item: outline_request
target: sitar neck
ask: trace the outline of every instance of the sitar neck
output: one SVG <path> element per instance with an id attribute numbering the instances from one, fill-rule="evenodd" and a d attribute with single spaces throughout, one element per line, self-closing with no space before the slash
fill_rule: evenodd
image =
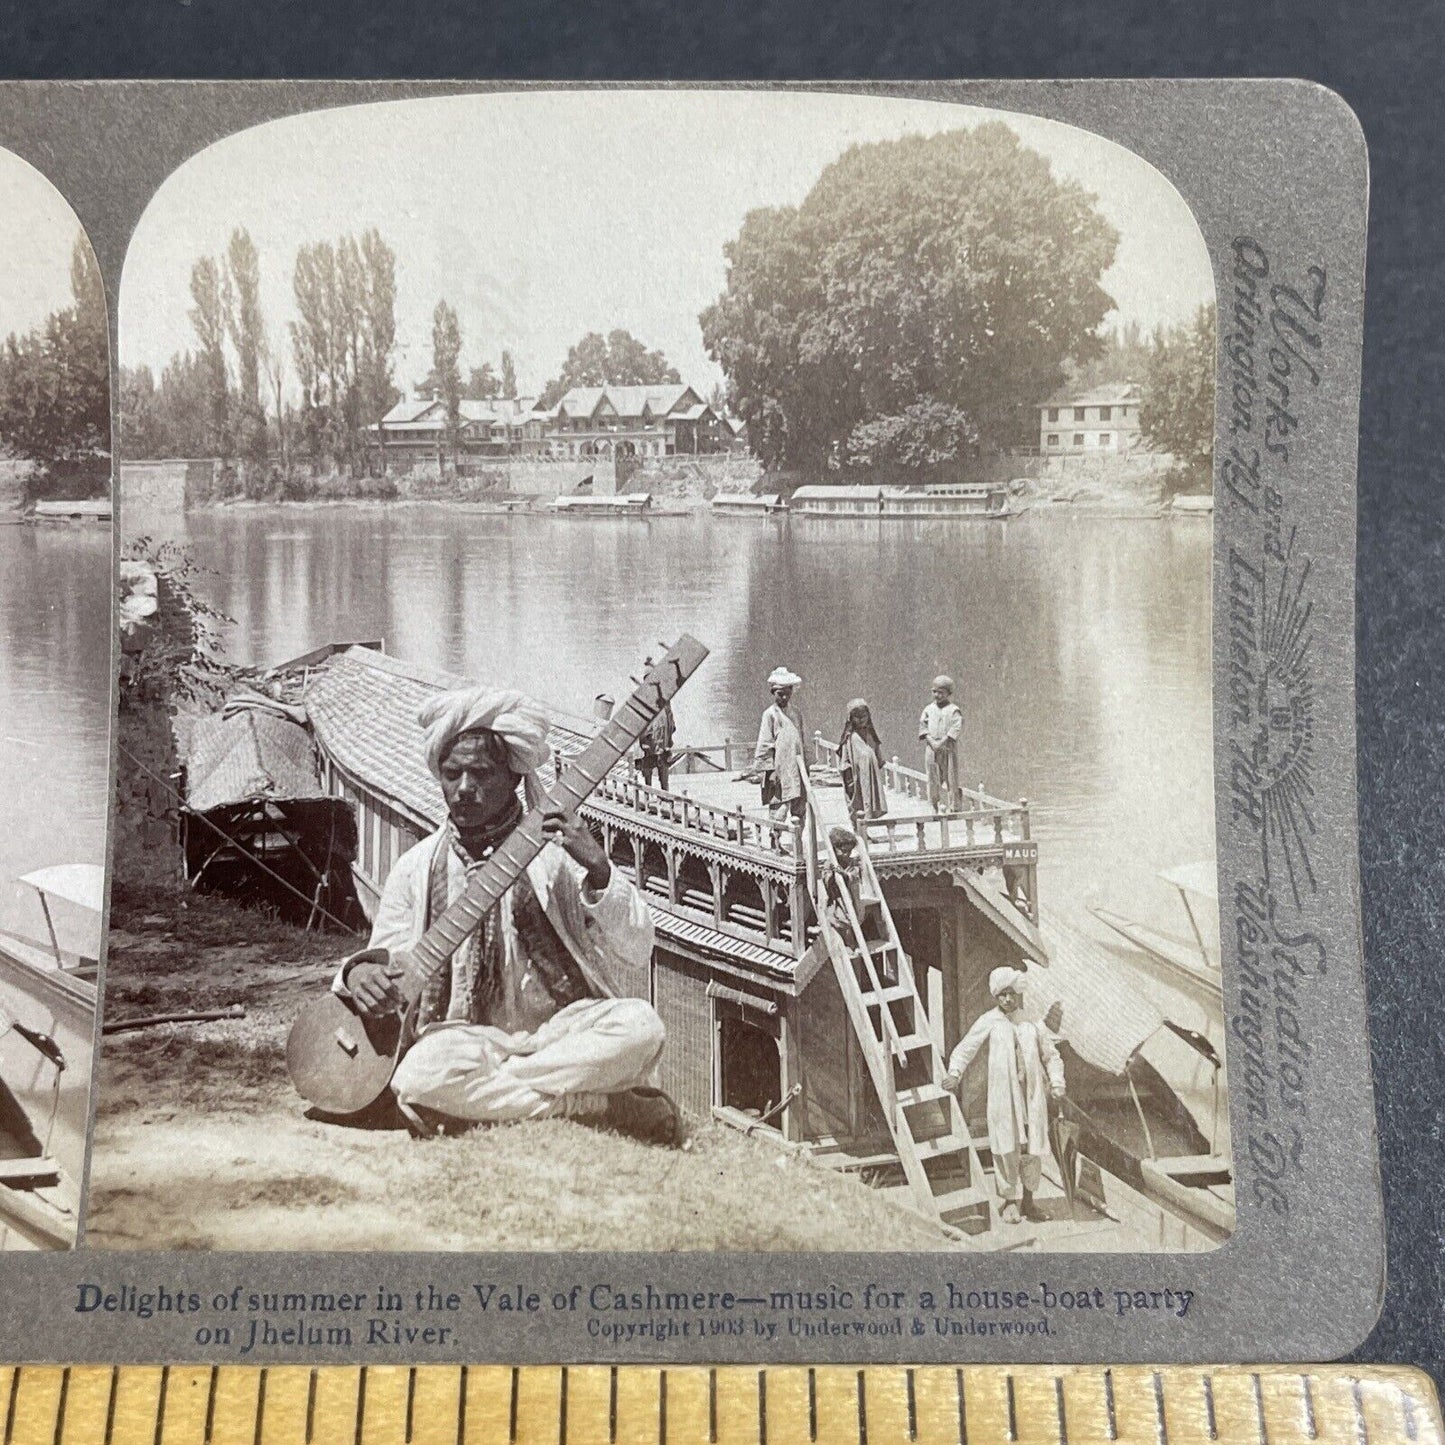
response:
<path id="1" fill-rule="evenodd" d="M 468 936 L 472 934 L 547 843 L 542 831 L 543 809 L 554 805 L 570 811 L 589 796 L 674 695 L 691 668 L 669 689 L 660 683 L 647 684 L 631 695 L 586 747 L 563 771 L 545 796 L 542 808 L 531 810 L 484 862 L 470 871 L 463 891 L 437 918 L 410 952 L 412 985 L 418 990 L 446 964 Z"/>

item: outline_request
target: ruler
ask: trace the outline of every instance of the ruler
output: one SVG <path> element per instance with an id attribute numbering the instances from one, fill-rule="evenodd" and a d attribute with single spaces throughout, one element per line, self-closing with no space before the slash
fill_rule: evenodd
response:
<path id="1" fill-rule="evenodd" d="M 837 1445 L 1013 1445 L 1085 1445 L 1090 1442 L 1256 1445 L 1445 1445 L 1438 1402 L 1430 1379 L 1418 1371 L 1385 1367 L 1041 1366 L 704 1367 L 394 1366 L 162 1367 L 0 1366 L 3 1445 L 465 1445 Z"/>

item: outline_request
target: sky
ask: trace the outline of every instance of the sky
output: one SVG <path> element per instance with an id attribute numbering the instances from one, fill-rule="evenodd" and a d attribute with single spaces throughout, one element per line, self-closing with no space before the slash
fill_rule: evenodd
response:
<path id="1" fill-rule="evenodd" d="M 74 242 L 81 229 L 76 216 L 59 192 L 33 167 L 9 151 L 0 149 L 0 280 L 0 339 L 17 332 L 22 334 L 41 324 L 50 313 L 73 303 L 70 287 L 70 261 Z"/>
<path id="2" fill-rule="evenodd" d="M 523 394 L 540 390 L 584 332 L 626 327 L 650 348 L 661 348 L 686 380 L 705 390 L 722 375 L 703 348 L 697 317 L 725 284 L 724 246 L 754 207 L 800 203 L 825 167 L 853 143 L 956 129 L 1003 118 L 1063 176 L 1084 184 L 1121 237 L 1115 263 L 1102 281 L 1119 308 L 1110 322 L 1136 320 L 1146 327 L 1185 320 L 1214 295 L 1207 251 L 1190 211 L 1168 181 L 1134 153 L 1081 129 L 1033 117 L 936 102 L 844 95 L 684 91 L 547 92 L 402 101 L 343 108 L 274 121 L 219 142 L 182 165 L 161 187 L 140 221 L 125 261 L 120 298 L 120 360 L 159 370 L 174 353 L 196 346 L 188 318 L 190 268 L 200 254 L 221 254 L 234 227 L 247 228 L 261 253 L 263 310 L 272 336 L 290 356 L 284 325 L 294 318 L 290 282 L 299 245 L 376 226 L 398 255 L 398 385 L 419 382 L 430 366 L 431 311 L 443 296 L 459 311 L 465 369 L 513 351 Z"/>

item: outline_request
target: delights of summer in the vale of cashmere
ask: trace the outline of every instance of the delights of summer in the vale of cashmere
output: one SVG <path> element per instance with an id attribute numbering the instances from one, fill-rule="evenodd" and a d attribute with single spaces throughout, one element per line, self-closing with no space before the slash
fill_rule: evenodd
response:
<path id="1" fill-rule="evenodd" d="M 307 113 L 244 130 L 188 159 L 158 190 L 132 236 L 118 296 L 121 671 L 111 939 L 87 1230 L 92 1246 L 145 1249 L 1187 1251 L 1215 1248 L 1235 1227 L 1215 871 L 1210 607 L 1215 291 L 1202 234 L 1170 182 L 1128 149 L 1067 124 L 967 106 L 843 94 L 591 91 L 428 98 Z"/>

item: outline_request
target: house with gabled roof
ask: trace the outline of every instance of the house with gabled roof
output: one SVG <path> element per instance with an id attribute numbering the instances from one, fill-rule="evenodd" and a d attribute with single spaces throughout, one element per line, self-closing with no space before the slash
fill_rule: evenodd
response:
<path id="1" fill-rule="evenodd" d="M 557 404 L 547 442 L 553 455 L 579 457 L 598 455 L 650 457 L 712 453 L 729 449 L 733 435 L 726 422 L 689 384 L 670 384 L 571 388 Z"/>
<path id="2" fill-rule="evenodd" d="M 521 457 L 541 455 L 545 449 L 545 429 L 550 424 L 551 412 L 535 410 L 535 398 L 463 399 L 460 403 L 459 443 L 463 454 L 476 457 Z M 437 457 L 446 446 L 447 412 L 445 400 L 434 398 L 399 401 L 380 422 L 364 428 L 369 445 L 382 446 L 402 461 Z"/>

